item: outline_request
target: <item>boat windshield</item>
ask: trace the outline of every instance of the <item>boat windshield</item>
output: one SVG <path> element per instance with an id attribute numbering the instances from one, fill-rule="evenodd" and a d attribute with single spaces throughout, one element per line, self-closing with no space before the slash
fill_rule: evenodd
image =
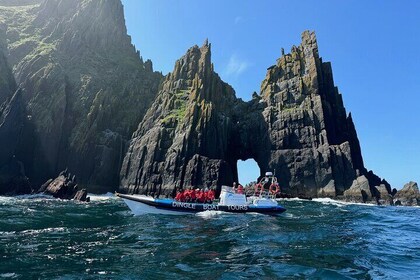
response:
<path id="1" fill-rule="evenodd" d="M 227 186 L 223 185 L 222 187 L 222 191 L 225 191 L 230 193 L 234 193 L 234 191 L 232 187 Z"/>

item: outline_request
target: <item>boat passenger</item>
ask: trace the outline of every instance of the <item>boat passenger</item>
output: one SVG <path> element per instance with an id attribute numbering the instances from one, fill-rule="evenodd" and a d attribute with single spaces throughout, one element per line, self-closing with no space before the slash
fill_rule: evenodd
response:
<path id="1" fill-rule="evenodd" d="M 196 195 L 197 199 L 197 202 L 200 203 L 205 203 L 205 193 L 203 191 L 199 190 Z"/>
<path id="2" fill-rule="evenodd" d="M 185 194 L 185 190 L 182 190 L 180 197 L 180 201 L 183 202 L 187 201 L 186 200 Z"/>
<path id="3" fill-rule="evenodd" d="M 196 189 L 195 191 L 192 187 L 190 190 L 190 202 L 196 202 Z"/>
<path id="4" fill-rule="evenodd" d="M 235 194 L 236 192 L 236 182 L 233 182 L 233 186 L 232 189 Z"/>
<path id="5" fill-rule="evenodd" d="M 191 199 L 192 193 L 192 191 L 190 187 L 189 189 L 185 190 L 184 193 L 184 198 L 185 202 L 191 202 L 192 198 Z"/>
<path id="6" fill-rule="evenodd" d="M 213 189 L 210 189 L 207 194 L 207 201 L 208 203 L 212 203 L 215 198 L 215 193 Z"/>
<path id="7" fill-rule="evenodd" d="M 239 194 L 243 194 L 244 189 L 242 185 L 240 184 L 238 184 L 237 193 Z"/>
<path id="8" fill-rule="evenodd" d="M 182 190 L 178 190 L 176 194 L 175 199 L 177 201 L 181 201 Z"/>
<path id="9" fill-rule="evenodd" d="M 254 195 L 257 196 L 261 195 L 264 189 L 263 190 L 263 185 L 260 183 L 259 183 L 255 185 L 255 188 Z"/>

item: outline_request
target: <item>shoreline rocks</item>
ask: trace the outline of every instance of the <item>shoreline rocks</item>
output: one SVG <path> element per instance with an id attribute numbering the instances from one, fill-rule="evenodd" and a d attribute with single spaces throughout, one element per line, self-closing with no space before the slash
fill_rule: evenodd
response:
<path id="1" fill-rule="evenodd" d="M 411 206 L 420 206 L 420 192 L 417 183 L 412 181 L 404 185 L 402 189 L 397 191 L 395 188 L 391 190 L 391 188 L 383 183 L 378 186 L 374 186 L 370 185 L 369 180 L 363 175 L 358 177 L 354 180 L 352 185 L 349 189 L 345 191 L 343 196 L 337 196 L 336 199 L 343 200 L 349 202 L 367 203 L 381 205 Z"/>
<path id="2" fill-rule="evenodd" d="M 420 206 L 420 194 L 418 186 L 419 185 L 415 182 L 410 181 L 409 183 L 405 184 L 403 188 L 396 193 L 394 197 L 395 202 L 395 205 L 410 206 Z"/>
<path id="3" fill-rule="evenodd" d="M 368 179 L 363 175 L 358 177 L 353 181 L 353 182 L 351 186 L 348 190 L 344 191 L 344 196 L 343 196 L 345 200 L 350 201 L 361 202 L 366 203 L 372 195 L 370 190 L 369 183 Z"/>
<path id="4" fill-rule="evenodd" d="M 49 195 L 51 195 L 56 198 L 63 199 L 82 201 L 89 202 L 90 198 L 87 195 L 87 190 L 85 189 L 78 190 L 78 186 L 76 183 L 76 177 L 69 172 L 68 173 L 67 169 L 61 172 L 60 172 L 59 176 L 54 179 L 50 179 L 43 184 L 38 191 L 38 193 L 43 193 Z"/>

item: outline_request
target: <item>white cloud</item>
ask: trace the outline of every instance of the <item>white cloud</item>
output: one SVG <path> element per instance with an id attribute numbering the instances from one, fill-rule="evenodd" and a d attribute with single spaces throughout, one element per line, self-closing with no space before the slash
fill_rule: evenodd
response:
<path id="1" fill-rule="evenodd" d="M 250 65 L 246 60 L 241 59 L 235 54 L 233 54 L 230 58 L 228 63 L 224 71 L 227 76 L 234 76 L 236 77 L 243 73 L 246 69 L 247 70 Z"/>

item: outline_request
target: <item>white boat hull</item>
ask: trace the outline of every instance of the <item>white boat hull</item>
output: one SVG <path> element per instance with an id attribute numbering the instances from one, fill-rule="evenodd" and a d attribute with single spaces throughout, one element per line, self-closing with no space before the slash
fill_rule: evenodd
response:
<path id="1" fill-rule="evenodd" d="M 272 215 L 277 215 L 287 210 L 275 202 L 271 205 L 262 205 L 255 200 L 254 203 L 244 205 L 230 204 L 226 205 L 182 202 L 176 201 L 172 199 L 159 199 L 142 195 L 133 195 L 119 194 L 115 194 L 122 198 L 130 209 L 135 215 L 150 214 L 164 214 L 179 215 L 192 214 L 200 212 L 212 210 L 215 211 L 220 211 L 234 213 L 258 213 Z"/>
<path id="2" fill-rule="evenodd" d="M 163 209 L 143 203 L 124 198 L 123 199 L 123 200 L 127 205 L 133 213 L 134 215 L 155 214 L 164 214 L 177 215 L 194 214 L 194 212 L 178 212 L 176 211 Z M 149 197 L 143 196 L 145 198 L 149 199 Z"/>

